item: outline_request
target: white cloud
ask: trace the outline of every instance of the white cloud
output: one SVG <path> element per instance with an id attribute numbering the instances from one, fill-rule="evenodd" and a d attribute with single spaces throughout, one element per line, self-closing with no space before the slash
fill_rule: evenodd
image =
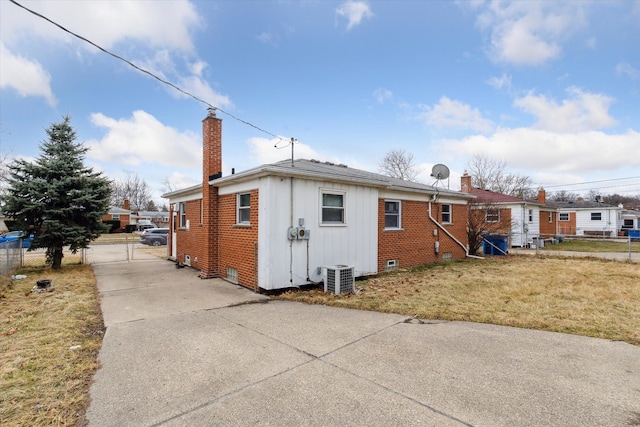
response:
<path id="1" fill-rule="evenodd" d="M 571 133 L 562 133 L 524 128 L 502 129 L 490 136 L 476 135 L 457 140 L 446 140 L 443 145 L 451 155 L 468 157 L 476 153 L 485 155 L 489 157 L 506 161 L 510 168 L 526 169 L 538 173 L 585 173 L 592 174 L 602 171 L 610 171 L 625 167 L 640 167 L 640 133 L 630 130 L 623 134 L 610 135 L 599 131 L 590 131 Z"/>
<path id="2" fill-rule="evenodd" d="M 30 96 L 43 96 L 51 106 L 55 106 L 56 100 L 53 94 L 50 83 L 51 77 L 37 61 L 32 61 L 18 55 L 14 55 L 4 44 L 0 43 L 0 89 L 13 88 L 23 97 Z"/>
<path id="3" fill-rule="evenodd" d="M 361 23 L 364 18 L 373 18 L 373 14 L 367 2 L 361 1 L 353 1 L 349 0 L 339 6 L 336 10 L 336 15 L 348 19 L 347 30 L 350 30 Z"/>
<path id="4" fill-rule="evenodd" d="M 391 100 L 393 97 L 393 93 L 390 91 L 386 89 L 382 88 L 377 88 L 373 93 L 374 98 L 376 99 L 379 104 L 383 104 L 387 101 Z"/>
<path id="5" fill-rule="evenodd" d="M 431 106 L 421 106 L 425 111 L 418 116 L 422 119 L 425 120 L 426 124 L 440 128 L 449 127 L 474 130 L 480 132 L 490 132 L 493 128 L 493 124 L 490 120 L 483 118 L 479 110 L 459 101 L 449 99 L 448 97 L 442 97 L 437 105 Z"/>
<path id="6" fill-rule="evenodd" d="M 640 71 L 627 62 L 621 62 L 616 65 L 615 70 L 617 75 L 622 76 L 626 76 L 633 80 L 637 80 L 640 79 Z"/>
<path id="7" fill-rule="evenodd" d="M 80 2 L 73 0 L 59 0 L 54 2 L 22 1 L 25 6 L 49 18 L 75 33 L 86 37 L 98 45 L 108 49 L 121 42 L 134 40 L 156 48 L 160 47 L 188 51 L 193 50 L 192 32 L 202 26 L 203 22 L 192 3 L 186 0 L 179 0 L 163 2 L 120 1 Z M 46 40 L 61 40 L 67 42 L 72 39 L 70 35 L 40 18 L 34 16 L 14 5 L 3 8 L 2 30 L 1 36 L 10 43 L 24 33 L 36 34 Z"/>
<path id="8" fill-rule="evenodd" d="M 566 90 L 572 98 L 563 100 L 561 104 L 557 103 L 554 99 L 548 99 L 543 95 L 536 95 L 531 93 L 514 101 L 514 105 L 539 118 L 534 128 L 559 132 L 575 132 L 605 128 L 617 124 L 616 120 L 609 115 L 608 110 L 614 99 L 604 95 L 585 92 L 578 88 L 571 87 Z"/>
<path id="9" fill-rule="evenodd" d="M 171 175 L 166 177 L 166 179 L 173 190 L 173 191 L 190 187 L 201 184 L 201 180 L 195 179 L 191 176 L 178 172 L 174 171 Z M 168 191 L 168 189 L 164 187 L 164 191 Z"/>
<path id="10" fill-rule="evenodd" d="M 191 132 L 181 132 L 163 124 L 154 117 L 143 110 L 134 111 L 131 119 L 114 119 L 98 113 L 91 114 L 91 120 L 94 125 L 107 130 L 106 134 L 100 141 L 94 140 L 87 141 L 86 145 L 89 149 L 88 156 L 94 159 L 119 163 L 130 166 L 137 166 L 143 164 L 157 164 L 174 167 L 191 167 L 202 163 L 202 151 L 200 137 Z"/>
<path id="11" fill-rule="evenodd" d="M 510 90 L 512 82 L 511 80 L 511 76 L 503 73 L 501 77 L 493 77 L 487 80 L 487 84 L 494 88 L 499 90 L 503 89 Z"/>
<path id="12" fill-rule="evenodd" d="M 490 44 L 489 51 L 492 57 L 498 61 L 527 66 L 541 64 L 560 56 L 562 52 L 561 44 L 574 32 L 586 25 L 584 9 L 585 5 L 581 2 L 568 2 L 564 3 L 556 2 L 493 1 L 484 6 L 476 21 L 480 28 L 490 33 Z"/>

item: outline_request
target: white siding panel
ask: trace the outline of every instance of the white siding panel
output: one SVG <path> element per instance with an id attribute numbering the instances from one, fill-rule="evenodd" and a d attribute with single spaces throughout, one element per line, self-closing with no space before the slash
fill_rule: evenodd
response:
<path id="1" fill-rule="evenodd" d="M 291 224 L 291 182 L 289 178 L 267 177 L 262 179 L 260 184 L 259 235 L 259 285 L 265 289 L 277 289 L 317 282 L 323 280 L 318 268 L 327 265 L 343 264 L 354 266 L 356 275 L 375 273 L 377 268 L 377 189 L 351 185 L 341 185 L 333 183 L 298 179 L 293 180 L 293 226 L 298 227 L 300 217 L 304 219 L 304 227 L 310 230 L 310 240 L 288 240 L 287 231 Z M 321 189 L 345 191 L 345 226 L 321 226 L 320 209 Z"/>

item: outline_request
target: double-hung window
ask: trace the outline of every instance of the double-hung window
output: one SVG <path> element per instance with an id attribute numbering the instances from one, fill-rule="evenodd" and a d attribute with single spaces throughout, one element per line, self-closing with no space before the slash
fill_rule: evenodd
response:
<path id="1" fill-rule="evenodd" d="M 401 229 L 401 206 L 400 201 L 391 201 L 385 200 L 384 204 L 385 206 L 385 229 Z"/>
<path id="2" fill-rule="evenodd" d="M 345 224 L 345 193 L 323 191 L 321 195 L 321 224 Z"/>
<path id="3" fill-rule="evenodd" d="M 528 222 L 530 223 L 534 222 L 533 211 L 534 213 L 533 209 L 529 209 L 528 212 Z"/>
<path id="4" fill-rule="evenodd" d="M 187 224 L 186 209 L 186 203 L 182 201 L 179 205 L 180 228 L 186 228 Z"/>
<path id="5" fill-rule="evenodd" d="M 592 212 L 591 215 L 591 221 L 601 221 L 602 219 L 602 213 L 600 212 Z"/>
<path id="6" fill-rule="evenodd" d="M 443 204 L 441 207 L 441 220 L 443 224 L 448 224 L 452 223 L 452 205 L 448 204 Z"/>
<path id="7" fill-rule="evenodd" d="M 237 224 L 250 224 L 250 193 L 241 193 L 243 194 L 238 194 L 237 199 Z"/>
<path id="8" fill-rule="evenodd" d="M 564 212 L 560 212 L 559 215 L 559 221 L 569 221 L 569 213 Z"/>

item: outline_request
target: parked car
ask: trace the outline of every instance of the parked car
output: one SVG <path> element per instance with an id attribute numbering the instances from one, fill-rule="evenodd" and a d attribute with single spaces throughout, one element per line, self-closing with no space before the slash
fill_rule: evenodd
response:
<path id="1" fill-rule="evenodd" d="M 0 245 L 4 246 L 7 242 L 10 246 L 18 245 L 20 240 L 22 241 L 22 248 L 29 248 L 34 238 L 33 234 L 29 235 L 24 231 L 12 231 L 4 234 L 0 235 Z M 14 244 L 11 243 L 14 242 Z"/>
<path id="2" fill-rule="evenodd" d="M 147 245 L 156 246 L 166 245 L 167 243 L 169 228 L 148 228 L 143 231 L 140 236 L 140 243 Z"/>
<path id="3" fill-rule="evenodd" d="M 137 224 L 137 227 L 138 231 L 143 231 L 147 229 L 154 228 L 158 227 L 157 226 L 149 220 L 139 220 Z"/>

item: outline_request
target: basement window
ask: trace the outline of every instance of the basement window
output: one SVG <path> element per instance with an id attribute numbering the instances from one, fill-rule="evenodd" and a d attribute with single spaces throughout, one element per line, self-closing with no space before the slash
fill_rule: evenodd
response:
<path id="1" fill-rule="evenodd" d="M 233 283 L 238 284 L 238 270 L 235 268 L 231 267 L 227 267 L 226 271 L 227 273 L 227 280 Z"/>

